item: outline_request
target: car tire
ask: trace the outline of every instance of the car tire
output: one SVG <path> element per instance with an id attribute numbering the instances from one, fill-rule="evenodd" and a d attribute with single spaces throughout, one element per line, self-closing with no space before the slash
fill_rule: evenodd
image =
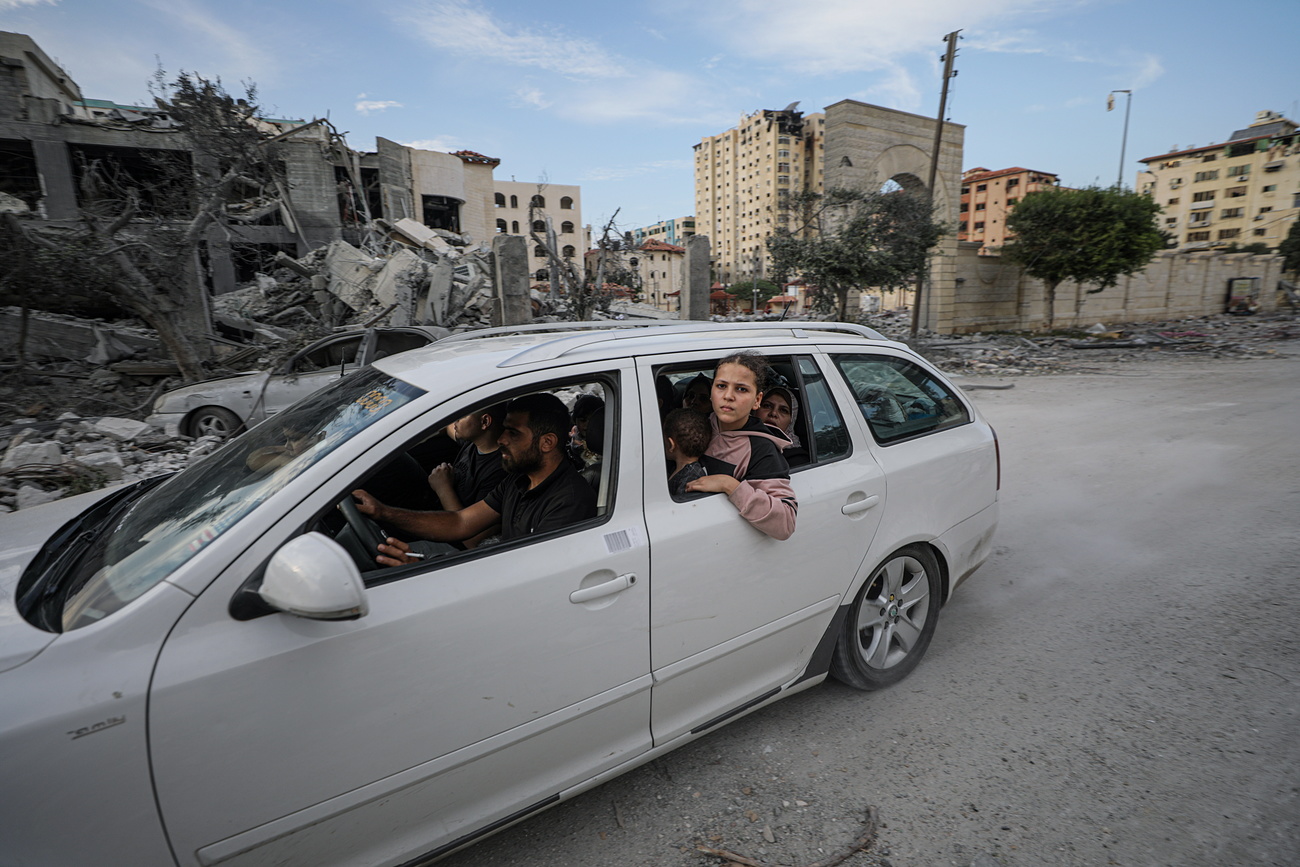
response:
<path id="1" fill-rule="evenodd" d="M 899 549 L 874 570 L 857 595 L 844 621 L 831 662 L 831 675 L 846 685 L 863 690 L 874 690 L 890 686 L 904 679 L 917 665 L 929 646 L 937 624 L 941 602 L 941 584 L 937 559 L 926 545 L 914 545 Z"/>
<path id="2" fill-rule="evenodd" d="M 194 411 L 186 418 L 185 433 L 190 437 L 216 436 L 224 441 L 243 430 L 243 423 L 236 414 L 222 407 L 214 406 L 205 406 Z"/>

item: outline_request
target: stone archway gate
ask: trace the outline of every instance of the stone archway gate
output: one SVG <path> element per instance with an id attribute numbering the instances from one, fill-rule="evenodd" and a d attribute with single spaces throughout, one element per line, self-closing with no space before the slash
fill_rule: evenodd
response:
<path id="1" fill-rule="evenodd" d="M 843 100 L 825 108 L 824 188 L 878 189 L 891 179 L 910 192 L 924 192 L 928 176 L 935 129 L 935 119 L 851 100 Z M 920 327 L 942 332 L 951 330 L 954 314 L 955 260 L 958 247 L 957 228 L 965 125 L 944 123 L 933 199 L 937 220 L 949 228 L 936 247 L 931 260 L 930 278 L 923 293 Z"/>

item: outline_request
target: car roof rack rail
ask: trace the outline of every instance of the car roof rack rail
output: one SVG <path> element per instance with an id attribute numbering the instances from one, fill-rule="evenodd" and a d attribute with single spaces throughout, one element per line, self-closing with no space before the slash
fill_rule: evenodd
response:
<path id="1" fill-rule="evenodd" d="M 656 322 L 657 327 L 652 330 L 634 327 L 625 329 L 623 321 L 597 331 L 591 329 L 561 328 L 556 332 L 577 331 L 522 350 L 498 364 L 499 368 L 513 367 L 529 363 L 553 360 L 586 347 L 610 341 L 658 337 L 663 335 L 686 334 L 714 331 L 783 331 L 798 339 L 806 338 L 809 331 L 846 333 L 874 340 L 886 341 L 885 337 L 872 329 L 853 323 L 831 322 L 765 322 L 722 324 L 706 321 L 680 321 L 673 323 Z M 515 328 L 545 333 L 547 329 L 519 326 Z M 564 323 L 565 325 L 580 326 L 588 323 Z M 508 327 L 506 333 L 515 333 Z"/>
<path id="2" fill-rule="evenodd" d="M 609 320 L 585 320 L 578 321 L 533 323 L 509 326 L 498 326 L 455 333 L 439 341 L 439 343 L 459 342 L 505 336 L 545 333 L 561 333 L 577 331 L 605 330 L 615 328 L 639 328 L 678 325 L 682 322 L 675 320 L 649 320 L 631 321 Z"/>

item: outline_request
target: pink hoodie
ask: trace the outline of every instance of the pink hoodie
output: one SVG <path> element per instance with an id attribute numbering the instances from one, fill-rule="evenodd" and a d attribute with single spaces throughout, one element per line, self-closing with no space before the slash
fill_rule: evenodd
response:
<path id="1" fill-rule="evenodd" d="M 716 415 L 709 414 L 713 436 L 702 460 L 709 473 L 728 474 L 742 482 L 728 497 L 742 516 L 762 532 L 778 540 L 785 540 L 794 533 L 797 513 L 797 500 L 789 481 L 789 469 L 781 450 L 791 442 L 752 416 L 742 429 L 724 432 L 719 429 Z"/>

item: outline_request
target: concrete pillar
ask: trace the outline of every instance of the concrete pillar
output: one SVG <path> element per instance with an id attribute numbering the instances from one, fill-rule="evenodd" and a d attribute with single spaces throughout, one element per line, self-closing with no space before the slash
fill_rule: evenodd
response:
<path id="1" fill-rule="evenodd" d="M 682 292 L 679 318 L 693 320 L 705 320 L 709 319 L 710 271 L 710 242 L 708 236 L 697 234 L 686 239 L 686 279 Z"/>
<path id="2" fill-rule="evenodd" d="M 237 288 L 236 274 L 229 243 L 222 241 L 215 241 L 210 238 L 207 242 L 208 263 L 210 286 L 212 295 L 220 295 L 233 291 Z"/>
<path id="3" fill-rule="evenodd" d="M 31 144 L 37 168 L 45 194 L 41 204 L 44 218 L 50 220 L 76 220 L 79 215 L 75 184 L 67 144 L 61 141 L 33 140 Z"/>
<path id="4" fill-rule="evenodd" d="M 529 280 L 527 243 L 522 236 L 497 234 L 492 243 L 494 258 L 494 280 L 496 296 L 492 318 L 494 325 L 515 325 L 526 324 L 532 321 L 532 311 Z"/>

